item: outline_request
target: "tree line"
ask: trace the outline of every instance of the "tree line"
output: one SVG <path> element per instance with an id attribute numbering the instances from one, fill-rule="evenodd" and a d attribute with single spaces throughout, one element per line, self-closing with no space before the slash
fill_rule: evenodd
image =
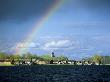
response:
<path id="1" fill-rule="evenodd" d="M 52 60 L 55 61 L 67 61 L 69 59 L 65 56 L 61 55 L 56 57 L 57 56 L 51 57 L 51 55 L 50 54 L 46 54 L 39 56 L 38 56 L 34 54 L 28 53 L 21 55 L 8 54 L 4 53 L 0 53 L 0 60 L 7 60 L 5 59 L 14 60 L 12 59 L 16 60 L 25 59 L 31 59 L 29 60 L 34 59 L 36 59 L 46 61 L 48 62 Z"/>
<path id="2" fill-rule="evenodd" d="M 0 60 L 7 60 L 5 59 L 14 60 L 12 59 L 16 60 L 25 59 L 31 59 L 29 60 L 34 59 L 36 59 L 46 61 L 48 62 L 52 60 L 55 61 L 68 61 L 69 60 L 68 57 L 62 55 L 55 57 L 57 56 L 51 57 L 51 54 L 46 54 L 39 56 L 38 56 L 34 54 L 28 53 L 21 55 L 8 54 L 4 53 L 0 53 Z M 88 61 L 98 63 L 99 65 L 102 64 L 110 64 L 110 56 L 106 56 L 96 55 L 91 56 L 93 57 L 84 58 L 81 60 Z"/>
<path id="3" fill-rule="evenodd" d="M 98 65 L 102 64 L 102 65 L 106 64 L 110 64 L 110 56 L 103 56 L 101 55 L 97 54 L 95 55 L 91 56 L 93 57 L 83 58 L 83 60 L 88 61 L 94 62 L 100 64 Z"/>

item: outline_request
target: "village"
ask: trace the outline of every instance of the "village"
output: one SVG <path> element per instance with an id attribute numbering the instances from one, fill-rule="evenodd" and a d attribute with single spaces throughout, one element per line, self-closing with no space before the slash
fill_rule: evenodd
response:
<path id="1" fill-rule="evenodd" d="M 69 60 L 69 59 L 65 57 L 66 58 L 63 57 L 59 59 L 56 59 L 59 57 L 55 57 L 55 55 L 53 51 L 50 55 L 51 59 L 47 60 L 42 58 L 30 58 L 16 59 L 12 58 L 14 59 L 0 59 L 0 64 L 3 65 L 17 65 L 15 66 L 24 65 L 43 65 L 41 64 L 46 65 L 53 65 L 51 64 L 56 65 L 100 65 L 101 63 L 94 62 L 94 61 L 87 60 L 81 59 L 83 60 Z"/>

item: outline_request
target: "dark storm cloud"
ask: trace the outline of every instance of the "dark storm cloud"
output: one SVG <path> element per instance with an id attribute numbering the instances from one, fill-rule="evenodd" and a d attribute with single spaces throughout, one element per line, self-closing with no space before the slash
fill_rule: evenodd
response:
<path id="1" fill-rule="evenodd" d="M 83 17 L 79 17 L 83 19 L 84 19 L 84 14 L 86 18 L 87 16 L 89 17 L 85 19 L 91 19 L 95 20 L 96 18 L 97 21 L 102 20 L 107 20 L 105 21 L 110 20 L 110 0 L 71 0 L 71 1 L 68 5 L 70 6 L 66 9 L 68 9 L 68 11 L 73 11 L 74 12 L 73 15 L 73 17 L 75 13 L 77 18 L 78 16 L 77 17 L 78 14 Z"/>
<path id="2" fill-rule="evenodd" d="M 44 14 L 47 10 L 48 9 L 54 4 L 56 0 L 0 0 L 0 20 L 9 20 L 7 19 L 16 20 L 20 20 L 21 21 L 22 20 L 36 16 L 40 16 Z"/>
<path id="3" fill-rule="evenodd" d="M 100 6 L 105 7 L 110 7 L 110 0 L 75 0 L 76 2 L 80 4 L 80 7 L 82 5 L 88 7 L 88 8 L 93 7 L 91 8 L 96 7 L 102 7 Z"/>
<path id="4" fill-rule="evenodd" d="M 21 20 L 19 21 L 25 20 L 29 18 L 36 17 L 36 16 L 39 17 L 46 13 L 47 10 L 57 1 L 59 0 L 0 0 L 0 18 L 1 22 L 3 20 Z M 77 6 L 75 7 L 83 8 L 83 7 L 92 12 L 99 10 L 107 11 L 107 14 L 110 10 L 110 0 L 70 0 L 73 1 L 73 6 L 73 8 L 75 4 L 74 3 L 75 2 Z M 94 11 L 91 11 L 92 10 Z"/>
<path id="5" fill-rule="evenodd" d="M 91 11 L 92 10 L 93 10 L 100 11 L 98 10 L 106 11 L 110 11 L 110 0 L 77 0 L 77 3 L 79 3 L 79 6 L 82 7 L 82 6 L 87 9 Z M 92 11 L 92 12 L 93 12 L 94 11 Z"/>

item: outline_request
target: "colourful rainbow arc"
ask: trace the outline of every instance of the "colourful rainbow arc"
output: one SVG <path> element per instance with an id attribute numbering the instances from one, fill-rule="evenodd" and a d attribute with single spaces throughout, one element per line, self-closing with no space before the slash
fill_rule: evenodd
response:
<path id="1" fill-rule="evenodd" d="M 64 2 L 64 0 L 57 0 L 53 5 L 47 12 L 35 25 L 35 27 L 33 27 L 26 39 L 23 40 L 26 42 L 20 42 L 24 44 L 23 47 L 25 48 L 19 48 L 19 42 L 17 45 L 15 50 L 15 54 L 18 54 L 23 53 L 27 50 L 25 49 L 29 47 L 29 43 L 32 42 L 32 41 L 36 35 L 36 34 L 41 27 L 42 29 L 43 25 L 47 22 L 45 21 L 49 21 L 48 20 L 57 10 L 57 9 L 61 8 L 60 7 Z"/>

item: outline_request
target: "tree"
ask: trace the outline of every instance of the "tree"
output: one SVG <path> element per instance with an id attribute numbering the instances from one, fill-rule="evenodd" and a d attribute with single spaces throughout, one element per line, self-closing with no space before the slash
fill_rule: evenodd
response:
<path id="1" fill-rule="evenodd" d="M 46 54 L 48 55 L 43 55 L 40 57 L 46 61 L 50 61 L 54 59 L 50 56 L 52 55 L 50 55 Z"/>
<path id="2" fill-rule="evenodd" d="M 102 56 L 98 55 L 94 55 L 93 57 L 93 61 L 97 62 L 100 66 L 102 60 Z"/>
<path id="3" fill-rule="evenodd" d="M 5 59 L 9 56 L 8 55 L 4 53 L 0 53 L 0 59 Z"/>
<path id="4" fill-rule="evenodd" d="M 9 59 L 12 59 L 10 60 L 14 59 L 14 55 L 9 55 Z"/>
<path id="5" fill-rule="evenodd" d="M 33 58 L 33 55 L 31 53 L 27 52 L 27 53 L 22 55 L 22 58 L 25 59 L 29 59 Z"/>
<path id="6" fill-rule="evenodd" d="M 16 59 L 20 59 L 22 57 L 19 55 L 13 55 L 13 58 Z"/>
<path id="7" fill-rule="evenodd" d="M 58 57 L 58 60 L 61 61 L 67 61 L 68 59 L 68 58 L 62 55 Z"/>
<path id="8" fill-rule="evenodd" d="M 102 56 L 102 64 L 110 64 L 110 56 Z"/>

